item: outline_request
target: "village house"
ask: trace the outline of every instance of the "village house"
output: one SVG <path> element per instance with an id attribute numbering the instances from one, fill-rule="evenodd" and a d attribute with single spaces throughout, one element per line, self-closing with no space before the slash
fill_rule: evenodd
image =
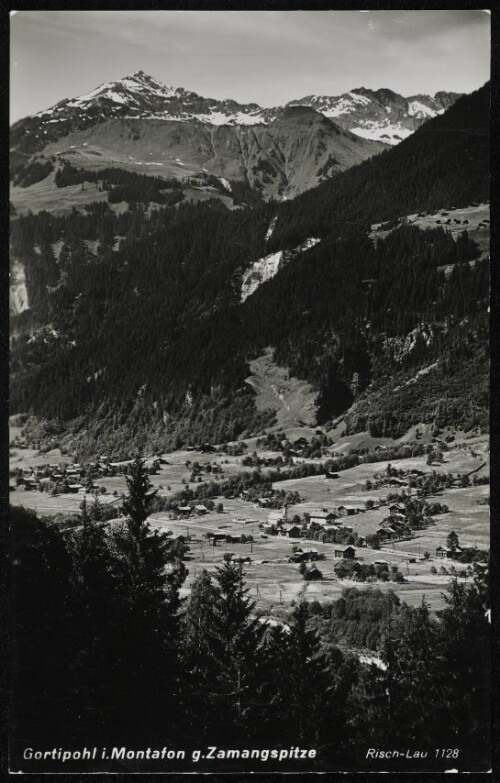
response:
<path id="1" fill-rule="evenodd" d="M 71 483 L 73 484 L 68 484 L 68 492 L 71 493 L 75 494 L 79 492 L 84 489 L 83 485 L 79 483 Z"/>
<path id="2" fill-rule="evenodd" d="M 462 549 L 458 546 L 453 549 L 446 547 L 440 546 L 436 548 L 435 553 L 436 557 L 444 559 L 454 559 L 455 555 L 461 553 Z"/>
<path id="3" fill-rule="evenodd" d="M 279 533 L 280 535 L 285 536 L 289 538 L 300 538 L 301 534 L 301 528 L 297 525 L 284 525 L 280 528 Z"/>
<path id="4" fill-rule="evenodd" d="M 314 511 L 316 512 L 311 512 L 309 520 L 311 524 L 313 523 L 324 526 L 324 525 L 333 523 L 336 520 L 337 516 L 334 512 L 320 511 Z"/>
<path id="5" fill-rule="evenodd" d="M 400 504 L 396 503 L 397 504 L 391 504 L 389 507 L 389 511 L 392 517 L 393 516 L 399 515 L 403 516 L 406 510 L 404 506 Z"/>
<path id="6" fill-rule="evenodd" d="M 209 512 L 205 505 L 201 504 L 199 504 L 194 507 L 194 508 L 197 513 L 201 515 L 204 515 Z"/>
<path id="7" fill-rule="evenodd" d="M 336 545 L 334 552 L 334 556 L 337 558 L 347 559 L 351 560 L 355 559 L 355 548 L 349 545 L 344 547 L 337 547 Z"/>
<path id="8" fill-rule="evenodd" d="M 313 581 L 322 580 L 323 576 L 319 569 L 315 565 L 311 565 L 306 568 L 306 577 L 308 581 Z"/>
<path id="9" fill-rule="evenodd" d="M 397 534 L 396 530 L 390 526 L 386 526 L 380 528 L 376 530 L 376 534 L 382 539 L 390 539 L 394 538 Z"/>
<path id="10" fill-rule="evenodd" d="M 320 555 L 319 551 L 315 548 L 297 548 L 289 557 L 290 562 L 302 562 L 310 560 L 312 561 L 320 559 Z"/>
<path id="11" fill-rule="evenodd" d="M 338 579 L 350 578 L 354 578 L 361 568 L 360 562 L 352 561 L 347 561 L 344 559 L 339 561 L 333 566 L 333 570 Z"/>
<path id="12" fill-rule="evenodd" d="M 227 537 L 227 533 L 219 533 L 211 532 L 207 534 L 207 537 L 211 543 L 215 546 L 217 542 L 223 541 L 225 542 Z"/>
<path id="13" fill-rule="evenodd" d="M 344 516 L 353 515 L 357 513 L 358 512 L 358 508 L 354 506 L 350 505 L 342 505 L 338 507 L 337 511 L 339 515 Z"/>
<path id="14" fill-rule="evenodd" d="M 246 539 L 243 534 L 227 534 L 225 538 L 226 542 L 229 543 L 243 543 L 247 540 Z"/>

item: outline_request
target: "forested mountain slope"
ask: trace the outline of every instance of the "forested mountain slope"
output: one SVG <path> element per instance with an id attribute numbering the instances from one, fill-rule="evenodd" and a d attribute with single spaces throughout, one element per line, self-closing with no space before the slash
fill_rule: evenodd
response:
<path id="1" fill-rule="evenodd" d="M 348 427 L 398 436 L 414 423 L 439 420 L 466 428 L 487 426 L 488 267 L 466 230 L 456 241 L 443 227 L 426 230 L 403 224 L 375 244 L 369 236 L 369 224 L 407 214 L 489 200 L 489 92 L 487 86 L 458 102 L 393 149 L 288 202 L 257 205 L 230 212 L 218 201 L 151 208 L 135 201 L 124 214 L 115 214 L 105 202 L 88 206 L 84 214 L 13 216 L 12 257 L 24 270 L 30 308 L 12 319 L 12 412 L 30 412 L 48 421 L 45 432 L 56 438 L 69 428 L 81 453 L 120 453 L 131 448 L 170 448 L 204 439 L 218 442 L 261 430 L 272 422 L 272 416 L 256 410 L 247 378 L 249 361 L 271 345 L 277 362 L 318 389 L 318 421 L 325 422 L 346 412 Z M 321 240 L 280 268 L 278 273 L 241 302 L 241 286 L 244 273 L 256 260 L 278 250 L 296 248 L 310 236 Z"/>
<path id="2" fill-rule="evenodd" d="M 489 164 L 490 145 L 489 116 L 490 89 L 488 84 L 471 94 L 462 97 L 442 115 L 430 120 L 395 148 L 391 149 L 355 168 L 282 206 L 279 219 L 273 233 L 273 245 L 295 246 L 297 237 L 314 236 L 335 230 L 331 221 L 339 221 L 339 227 L 345 220 L 368 224 L 422 211 L 431 212 L 437 209 L 488 201 L 490 189 Z"/>

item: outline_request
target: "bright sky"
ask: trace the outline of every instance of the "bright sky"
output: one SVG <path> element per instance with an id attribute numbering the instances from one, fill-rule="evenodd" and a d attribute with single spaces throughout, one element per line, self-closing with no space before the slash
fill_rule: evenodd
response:
<path id="1" fill-rule="evenodd" d="M 11 122 L 49 107 L 61 100 L 89 92 L 101 83 L 116 80 L 140 69 L 168 85 L 190 89 L 207 97 L 229 98 L 271 107 L 310 94 L 337 95 L 357 87 L 389 88 L 406 96 L 443 90 L 469 93 L 489 79 L 490 59 L 490 16 L 488 11 L 423 11 L 18 11 L 11 16 Z"/>

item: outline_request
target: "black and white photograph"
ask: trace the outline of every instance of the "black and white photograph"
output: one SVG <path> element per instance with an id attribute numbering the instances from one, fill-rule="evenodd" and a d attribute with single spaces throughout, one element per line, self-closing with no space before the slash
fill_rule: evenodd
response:
<path id="1" fill-rule="evenodd" d="M 132 774 L 136 775 L 326 773 L 460 773 L 489 772 L 493 764 L 490 569 L 490 133 L 491 10 L 339 10 L 322 10 L 18 10 L 10 13 L 9 182 L 9 475 L 10 587 L 9 774 Z"/>

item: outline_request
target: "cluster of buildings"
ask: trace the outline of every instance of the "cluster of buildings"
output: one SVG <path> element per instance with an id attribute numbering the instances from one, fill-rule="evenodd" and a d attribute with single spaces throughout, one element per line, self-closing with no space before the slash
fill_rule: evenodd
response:
<path id="1" fill-rule="evenodd" d="M 311 548 L 297 547 L 289 557 L 289 561 L 297 563 L 324 559 L 324 554 L 319 552 L 319 550 L 315 548 Z M 354 560 L 356 555 L 356 549 L 351 545 L 344 546 L 342 545 L 336 545 L 334 551 L 334 557 L 344 560 Z"/>
<path id="2" fill-rule="evenodd" d="M 49 491 L 55 489 L 59 492 L 78 494 L 95 491 L 100 488 L 96 482 L 101 478 L 128 473 L 133 460 L 131 459 L 113 462 L 103 455 L 98 461 L 84 465 L 77 462 L 68 465 L 64 463 L 52 463 L 30 468 L 16 469 L 10 473 L 14 476 L 16 486 L 21 486 L 28 490 Z M 147 470 L 152 473 L 156 472 L 159 465 L 159 460 L 151 460 Z"/>
<path id="3" fill-rule="evenodd" d="M 183 505 L 177 506 L 176 511 L 177 515 L 182 518 L 188 518 L 192 516 L 205 516 L 208 512 L 208 508 L 203 504 L 189 505 Z"/>
<path id="4" fill-rule="evenodd" d="M 66 492 L 71 493 L 85 492 L 85 486 L 81 483 L 82 475 L 82 469 L 80 463 L 74 463 L 69 467 L 62 467 L 55 463 L 34 468 L 20 469 L 15 477 L 16 486 L 20 486 L 27 490 L 47 491 L 58 486 Z M 92 489 L 99 489 L 96 485 L 89 487 L 87 482 L 87 488 Z"/>
<path id="5" fill-rule="evenodd" d="M 286 506 L 282 509 L 270 512 L 268 516 L 267 525 L 264 525 L 264 532 L 284 536 L 291 538 L 298 538 L 319 527 L 332 530 L 341 529 L 352 532 L 352 528 L 346 525 L 343 521 L 345 517 L 354 515 L 365 510 L 352 505 L 342 505 L 337 507 L 335 511 L 320 510 L 311 512 L 309 516 L 309 520 L 303 524 L 291 523 L 288 520 L 288 515 Z"/>
<path id="6" fill-rule="evenodd" d="M 389 506 L 389 511 L 390 515 L 383 520 L 380 527 L 375 532 L 381 540 L 391 540 L 396 538 L 400 538 L 407 533 L 408 524 L 406 518 L 406 510 L 404 505 L 396 503 Z"/>

